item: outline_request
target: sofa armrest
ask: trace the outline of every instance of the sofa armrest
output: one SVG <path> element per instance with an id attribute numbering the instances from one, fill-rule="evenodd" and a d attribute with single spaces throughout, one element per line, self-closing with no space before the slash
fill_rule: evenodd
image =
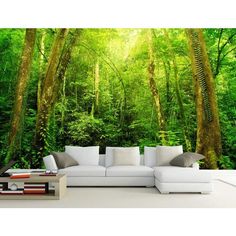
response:
<path id="1" fill-rule="evenodd" d="M 52 155 L 49 155 L 45 157 L 44 156 L 43 161 L 45 166 L 47 170 L 58 170 L 58 168 L 54 158 Z"/>
<path id="2" fill-rule="evenodd" d="M 196 169 L 200 169 L 198 168 L 200 167 L 198 162 L 196 162 L 192 164 L 192 168 Z"/>

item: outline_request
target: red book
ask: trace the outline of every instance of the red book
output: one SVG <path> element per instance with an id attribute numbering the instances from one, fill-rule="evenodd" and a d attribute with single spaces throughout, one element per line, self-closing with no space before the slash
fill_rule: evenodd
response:
<path id="1" fill-rule="evenodd" d="M 43 186 L 37 186 L 31 185 L 33 186 L 24 186 L 25 189 L 29 189 L 33 188 L 36 189 L 40 189 L 44 188 L 45 190 L 45 185 Z"/>
<path id="2" fill-rule="evenodd" d="M 9 177 L 12 179 L 28 178 L 30 178 L 30 173 L 16 173 L 14 174 L 13 174 Z"/>
<path id="3" fill-rule="evenodd" d="M 25 189 L 24 192 L 24 194 L 42 194 L 46 193 L 46 190 L 44 189 Z"/>

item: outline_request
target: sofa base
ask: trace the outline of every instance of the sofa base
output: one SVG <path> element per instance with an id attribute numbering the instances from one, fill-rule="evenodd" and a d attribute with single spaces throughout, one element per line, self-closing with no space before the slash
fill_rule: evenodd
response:
<path id="1" fill-rule="evenodd" d="M 67 177 L 67 186 L 144 186 L 153 187 L 154 185 L 154 178 L 152 177 L 109 177 L 105 176 L 107 177 Z"/>
<path id="2" fill-rule="evenodd" d="M 210 183 L 162 183 L 157 179 L 155 177 L 155 185 L 160 192 L 164 194 L 173 193 L 201 193 L 208 194 L 208 193 L 212 192 L 212 183 L 208 182 Z"/>

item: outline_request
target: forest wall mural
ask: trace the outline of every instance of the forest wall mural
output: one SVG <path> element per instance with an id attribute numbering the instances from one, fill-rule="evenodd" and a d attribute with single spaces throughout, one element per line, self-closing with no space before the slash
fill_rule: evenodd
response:
<path id="1" fill-rule="evenodd" d="M 232 169 L 236 167 L 236 29 L 138 29 L 0 29 L 0 161 L 1 167 L 13 158 L 17 160 L 16 168 L 42 168 L 42 157 L 53 151 L 64 151 L 64 145 L 76 145 L 83 146 L 100 145 L 100 153 L 105 153 L 105 146 L 139 146 L 142 153 L 144 146 L 169 145 L 183 145 L 185 151 L 198 152 L 207 156 L 201 164 L 201 168 L 222 169 Z"/>

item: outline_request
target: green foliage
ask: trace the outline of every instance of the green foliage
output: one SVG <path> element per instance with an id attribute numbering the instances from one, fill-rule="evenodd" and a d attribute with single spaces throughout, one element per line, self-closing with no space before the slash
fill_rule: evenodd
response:
<path id="1" fill-rule="evenodd" d="M 222 169 L 233 169 L 235 168 L 235 164 L 233 163 L 229 157 L 230 156 L 222 156 L 219 161 L 219 167 Z"/>
<path id="2" fill-rule="evenodd" d="M 145 146 L 152 146 L 161 145 L 161 133 L 157 120 L 151 92 L 149 87 L 147 70 L 148 62 L 147 29 L 84 29 L 73 52 L 72 58 L 66 72 L 62 88 L 53 92 L 59 94 L 57 102 L 50 116 L 45 137 L 44 156 L 53 151 L 64 151 L 64 145 L 78 145 L 83 146 L 100 145 L 100 153 L 105 153 L 105 146 L 139 146 L 142 153 Z M 236 50 L 232 50 L 236 45 L 236 36 L 228 40 L 236 31 L 235 29 L 224 29 L 220 46 L 229 41 L 222 50 L 221 63 L 215 82 L 218 100 L 222 136 L 223 154 L 219 162 L 219 168 L 226 169 L 236 168 L 236 106 L 236 87 L 235 54 Z M 0 166 L 2 164 L 7 152 L 8 136 L 16 82 L 18 68 L 24 36 L 24 29 L 0 29 L 0 36 Z M 37 97 L 40 69 L 45 76 L 48 59 L 56 31 L 52 29 L 39 29 L 28 90 L 20 150 L 16 153 L 18 161 L 16 167 L 25 168 L 34 167 L 39 160 L 34 146 L 35 128 L 37 109 Z M 185 145 L 182 127 L 182 120 L 175 90 L 175 80 L 172 59 L 163 29 L 154 29 L 155 73 L 155 81 L 158 87 L 167 128 L 168 145 Z M 167 29 L 176 59 L 178 68 L 180 92 L 184 107 L 186 123 L 192 148 L 195 152 L 196 134 L 196 117 L 192 75 L 186 37 L 183 29 Z M 206 29 L 204 33 L 212 69 L 216 70 L 220 29 Z M 95 64 L 99 60 L 99 87 L 98 110 L 95 114 L 92 108 L 95 101 L 94 81 L 95 75 Z M 45 34 L 43 61 L 39 62 L 42 53 L 39 49 L 42 34 Z"/>
<path id="3" fill-rule="evenodd" d="M 76 120 L 68 123 L 68 134 L 71 139 L 71 144 L 76 145 L 80 144 L 80 145 L 84 146 L 99 145 L 103 139 L 104 138 L 102 134 L 104 129 L 104 124 L 102 120 L 98 119 L 95 118 L 90 115 L 84 114 L 80 114 L 75 116 Z"/>

